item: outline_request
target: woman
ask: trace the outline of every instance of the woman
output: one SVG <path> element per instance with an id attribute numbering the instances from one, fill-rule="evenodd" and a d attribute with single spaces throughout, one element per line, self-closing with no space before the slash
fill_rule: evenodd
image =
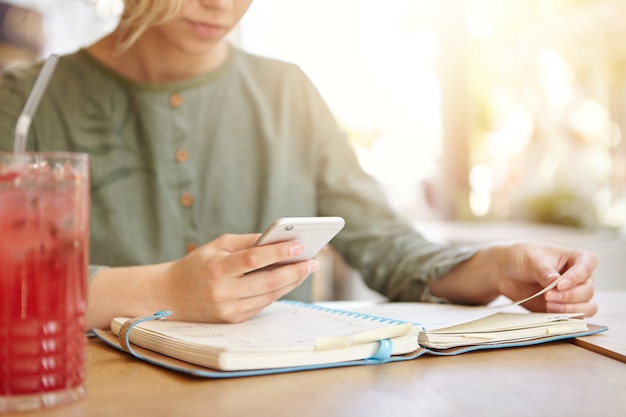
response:
<path id="1" fill-rule="evenodd" d="M 116 30 L 82 51 L 62 57 L 34 119 L 29 138 L 29 149 L 82 151 L 90 154 L 92 187 L 91 270 L 87 326 L 107 328 L 113 316 L 140 316 L 164 309 L 173 310 L 179 320 L 240 322 L 249 318 L 279 297 L 306 298 L 305 279 L 319 267 L 315 260 L 264 270 L 259 269 L 301 253 L 302 246 L 292 241 L 250 249 L 262 229 L 278 216 L 344 216 L 347 225 L 332 243 L 346 261 L 360 271 L 369 286 L 394 300 L 446 300 L 459 303 L 487 303 L 501 294 L 517 300 L 533 294 L 563 275 L 557 287 L 526 306 L 537 311 L 596 313 L 592 275 L 597 262 L 591 254 L 549 245 L 525 243 L 498 243 L 479 248 L 443 246 L 426 241 L 390 208 L 377 184 L 363 172 L 323 100 L 300 69 L 293 65 L 251 55 L 230 46 L 224 37 L 238 23 L 252 0 L 126 0 L 124 13 Z M 15 122 L 40 68 L 5 73 L 0 84 L 0 151 L 10 151 Z"/>

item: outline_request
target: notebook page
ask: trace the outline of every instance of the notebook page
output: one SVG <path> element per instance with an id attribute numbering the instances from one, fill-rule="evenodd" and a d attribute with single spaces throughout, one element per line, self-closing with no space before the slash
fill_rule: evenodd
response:
<path id="1" fill-rule="evenodd" d="M 298 302 L 283 301 L 274 303 L 246 322 L 235 324 L 219 324 L 180 322 L 168 320 L 149 321 L 139 324 L 131 333 L 131 342 L 135 336 L 155 340 L 164 338 L 173 343 L 195 346 L 202 349 L 238 351 L 279 350 L 316 350 L 346 347 L 351 345 L 404 335 L 410 331 L 412 324 L 394 320 L 389 320 L 358 313 L 329 309 Z M 126 318 L 116 318 L 111 325 L 112 331 L 117 334 Z"/>
<path id="2" fill-rule="evenodd" d="M 352 310 L 359 312 L 412 322 L 419 325 L 426 331 L 432 331 L 462 324 L 487 317 L 503 311 L 512 312 L 528 312 L 520 304 L 540 295 L 555 287 L 561 278 L 551 284 L 540 291 L 525 299 L 507 303 L 484 306 L 468 306 L 448 304 L 423 303 L 417 302 L 397 302 L 369 305 L 355 306 Z M 332 306 L 332 303 L 324 303 L 324 305 Z M 346 306 L 343 308 L 351 308 Z"/>

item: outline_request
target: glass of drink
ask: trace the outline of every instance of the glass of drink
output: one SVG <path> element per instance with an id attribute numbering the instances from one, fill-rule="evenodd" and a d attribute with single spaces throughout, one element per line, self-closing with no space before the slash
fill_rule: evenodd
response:
<path id="1" fill-rule="evenodd" d="M 89 257 L 89 187 L 88 158 L 87 154 L 58 152 L 42 153 L 27 153 L 0 153 L 0 412 L 35 409 L 72 402 L 86 395 L 84 385 L 86 286 Z"/>

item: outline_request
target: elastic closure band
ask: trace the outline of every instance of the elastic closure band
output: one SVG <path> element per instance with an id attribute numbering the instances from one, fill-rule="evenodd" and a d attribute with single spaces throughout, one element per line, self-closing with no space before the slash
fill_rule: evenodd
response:
<path id="1" fill-rule="evenodd" d="M 392 342 L 388 339 L 384 339 L 379 341 L 380 346 L 376 353 L 369 359 L 374 361 L 383 362 L 389 361 L 392 355 L 392 350 L 393 346 Z"/>
<path id="2" fill-rule="evenodd" d="M 171 311 L 159 311 L 150 316 L 138 317 L 131 319 L 127 320 L 121 327 L 118 336 L 120 345 L 123 350 L 133 355 L 133 356 L 137 356 L 133 350 L 130 344 L 129 337 L 130 330 L 138 324 L 142 322 L 153 320 L 157 320 L 165 318 L 172 315 L 174 313 Z"/>

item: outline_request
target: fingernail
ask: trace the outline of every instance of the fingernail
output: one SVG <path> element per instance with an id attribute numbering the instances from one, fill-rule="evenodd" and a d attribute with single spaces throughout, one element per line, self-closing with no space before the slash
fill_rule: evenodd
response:
<path id="1" fill-rule="evenodd" d="M 316 272 L 319 268 L 319 261 L 315 260 L 312 260 L 308 262 L 307 266 L 307 270 L 309 274 Z"/>
<path id="2" fill-rule="evenodd" d="M 565 307 L 564 304 L 551 302 L 546 303 L 546 308 L 548 312 L 556 313 L 560 313 L 564 311 Z"/>
<path id="3" fill-rule="evenodd" d="M 558 279 L 558 278 L 562 275 L 557 272 L 551 272 L 545 277 L 550 281 Z"/>
<path id="4" fill-rule="evenodd" d="M 557 288 L 561 290 L 565 290 L 570 288 L 572 287 L 572 283 L 571 279 L 567 278 L 562 278 L 557 285 Z"/>
<path id="5" fill-rule="evenodd" d="M 546 300 L 553 301 L 560 301 L 562 298 L 562 294 L 558 291 L 548 291 L 550 292 L 546 293 Z"/>

